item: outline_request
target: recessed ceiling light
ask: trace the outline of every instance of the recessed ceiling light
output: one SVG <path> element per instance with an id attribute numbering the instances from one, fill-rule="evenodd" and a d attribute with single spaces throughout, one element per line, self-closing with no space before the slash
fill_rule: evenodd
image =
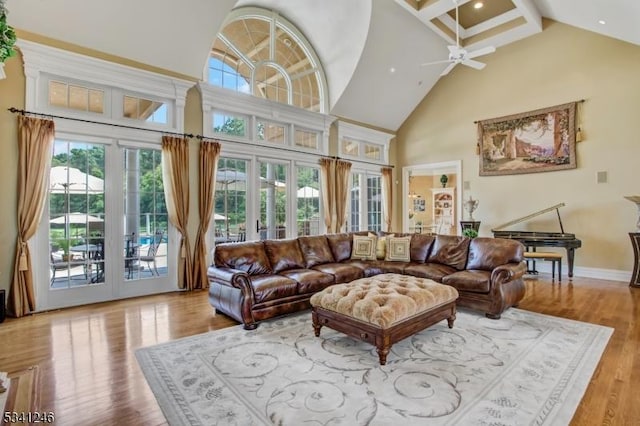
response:
<path id="1" fill-rule="evenodd" d="M 393 67 L 391 67 L 389 71 L 391 72 L 389 73 L 395 73 L 396 71 L 397 70 Z"/>
<path id="2" fill-rule="evenodd" d="M 479 1 L 475 3 L 473 7 L 476 9 L 479 9 L 483 7 L 483 2 Z"/>
<path id="3" fill-rule="evenodd" d="M 599 20 L 598 23 L 602 25 L 605 25 L 606 23 L 607 22 L 603 20 Z"/>

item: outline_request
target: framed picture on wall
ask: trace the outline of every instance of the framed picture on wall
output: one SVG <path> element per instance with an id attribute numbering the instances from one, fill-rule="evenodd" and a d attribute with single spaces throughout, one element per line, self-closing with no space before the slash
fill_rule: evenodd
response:
<path id="1" fill-rule="evenodd" d="M 424 212 L 426 209 L 426 203 L 424 198 L 417 198 L 413 200 L 413 205 L 414 203 L 413 210 L 416 212 Z"/>
<path id="2" fill-rule="evenodd" d="M 575 120 L 576 102 L 565 104 L 532 111 L 478 122 L 478 143 L 480 150 L 480 176 L 534 173 L 576 168 Z"/>

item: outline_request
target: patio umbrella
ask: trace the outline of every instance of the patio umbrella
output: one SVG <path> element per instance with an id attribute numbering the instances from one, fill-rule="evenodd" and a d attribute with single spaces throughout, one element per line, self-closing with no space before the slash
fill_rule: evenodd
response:
<path id="1" fill-rule="evenodd" d="M 214 220 L 227 220 L 227 217 L 219 214 L 217 213 L 215 213 L 214 216 Z"/>
<path id="2" fill-rule="evenodd" d="M 303 187 L 298 189 L 296 195 L 297 193 L 297 198 L 318 198 L 320 194 L 319 195 L 319 190 L 312 187 L 306 186 Z"/>
<path id="3" fill-rule="evenodd" d="M 50 193 L 57 194 L 83 194 L 87 193 L 91 194 L 104 193 L 104 180 L 81 171 L 79 169 L 65 166 L 56 166 L 51 168 L 50 173 L 50 186 L 49 184 Z"/>
<path id="4" fill-rule="evenodd" d="M 50 220 L 50 224 L 86 224 L 92 222 L 103 222 L 105 221 L 101 218 L 83 213 L 75 212 L 60 216 Z"/>

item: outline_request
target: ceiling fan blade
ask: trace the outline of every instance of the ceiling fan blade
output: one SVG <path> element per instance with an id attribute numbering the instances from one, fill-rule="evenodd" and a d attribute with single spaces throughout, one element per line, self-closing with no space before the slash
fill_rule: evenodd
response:
<path id="1" fill-rule="evenodd" d="M 457 53 L 459 51 L 459 47 L 454 45 L 448 45 L 447 47 L 450 53 L 453 54 Z"/>
<path id="2" fill-rule="evenodd" d="M 447 59 L 448 60 L 443 60 L 430 62 L 424 63 L 419 66 L 427 66 L 431 65 L 444 63 L 448 63 L 452 62 L 451 60 Z"/>
<path id="3" fill-rule="evenodd" d="M 488 46 L 483 48 L 470 52 L 467 54 L 467 58 L 470 59 L 488 54 L 493 53 L 497 50 L 492 46 Z"/>
<path id="4" fill-rule="evenodd" d="M 448 67 L 444 69 L 442 73 L 439 75 L 443 76 L 447 75 L 455 66 L 457 64 L 456 62 L 452 62 Z"/>
<path id="5" fill-rule="evenodd" d="M 483 68 L 487 65 L 481 62 L 469 59 L 466 59 L 461 62 L 461 63 L 465 65 L 476 69 L 479 70 L 483 69 Z"/>

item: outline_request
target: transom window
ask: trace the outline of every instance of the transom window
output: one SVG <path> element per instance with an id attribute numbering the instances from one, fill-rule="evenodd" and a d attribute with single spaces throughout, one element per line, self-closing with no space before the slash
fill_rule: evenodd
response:
<path id="1" fill-rule="evenodd" d="M 125 118 L 129 118 L 144 121 L 155 123 L 167 124 L 167 106 L 162 102 L 154 101 L 126 95 L 123 98 L 123 114 Z"/>
<path id="2" fill-rule="evenodd" d="M 71 84 L 60 81 L 51 80 L 49 83 L 49 106 L 59 107 L 102 114 L 104 111 L 104 91 L 102 90 L 79 85 Z"/>
<path id="3" fill-rule="evenodd" d="M 241 8 L 235 10 L 228 19 L 227 23 L 214 42 L 208 66 L 208 80 L 210 84 L 282 103 L 293 105 L 307 110 L 327 113 L 326 84 L 319 60 L 311 46 L 301 33 L 288 21 L 274 12 L 256 8 Z"/>

